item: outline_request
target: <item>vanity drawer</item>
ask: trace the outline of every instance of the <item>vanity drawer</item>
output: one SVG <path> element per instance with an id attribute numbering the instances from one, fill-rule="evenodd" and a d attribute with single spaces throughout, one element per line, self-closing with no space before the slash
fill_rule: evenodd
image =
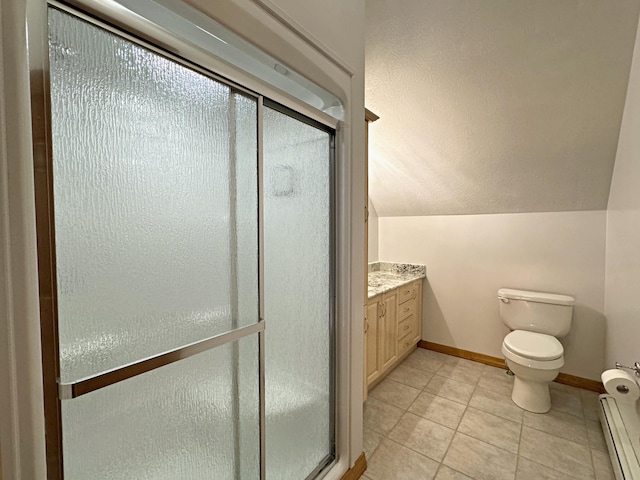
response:
<path id="1" fill-rule="evenodd" d="M 410 300 L 415 299 L 416 295 L 416 286 L 414 282 L 405 286 L 400 287 L 398 290 L 398 305 L 402 304 Z"/>
<path id="2" fill-rule="evenodd" d="M 398 356 L 402 356 L 405 353 L 411 348 L 416 345 L 417 342 L 414 341 L 414 336 L 415 335 L 411 334 L 410 335 L 406 335 L 405 337 L 398 341 Z"/>
<path id="3" fill-rule="evenodd" d="M 400 344 L 403 341 L 407 335 L 415 336 L 416 328 L 416 319 L 415 315 L 411 315 L 398 323 L 398 332 L 397 336 Z"/>
<path id="4" fill-rule="evenodd" d="M 398 321 L 400 322 L 412 315 L 415 315 L 416 307 L 416 302 L 414 298 L 398 306 Z"/>

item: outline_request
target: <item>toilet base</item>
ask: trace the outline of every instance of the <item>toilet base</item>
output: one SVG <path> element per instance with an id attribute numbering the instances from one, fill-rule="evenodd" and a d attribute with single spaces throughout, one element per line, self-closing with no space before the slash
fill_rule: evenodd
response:
<path id="1" fill-rule="evenodd" d="M 514 383 L 511 397 L 514 403 L 523 409 L 535 413 L 545 413 L 549 411 L 551 407 L 551 402 L 548 382 L 539 382 L 523 379 L 516 375 L 514 379 Z"/>

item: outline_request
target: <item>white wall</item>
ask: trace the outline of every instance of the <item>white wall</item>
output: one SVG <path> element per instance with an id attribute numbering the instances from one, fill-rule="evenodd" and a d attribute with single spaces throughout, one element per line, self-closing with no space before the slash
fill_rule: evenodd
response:
<path id="1" fill-rule="evenodd" d="M 379 257 L 379 237 L 378 233 L 379 225 L 379 217 L 375 208 L 370 198 L 368 199 L 368 210 L 369 214 L 368 221 L 368 261 L 369 263 L 378 261 Z"/>
<path id="2" fill-rule="evenodd" d="M 605 323 L 604 319 L 605 211 L 576 212 L 408 217 L 380 217 L 380 260 L 427 264 L 427 279 L 424 290 L 423 339 L 479 353 L 500 357 L 502 340 L 508 330 L 499 320 L 497 292 L 500 287 L 546 291 L 571 295 L 577 298 L 571 333 L 562 341 L 565 346 L 565 373 L 598 380 L 603 367 Z"/>
<path id="3" fill-rule="evenodd" d="M 640 360 L 640 134 L 640 52 L 640 34 L 636 38 L 634 55 L 614 170 L 607 212 L 606 245 L 605 310 L 608 321 L 606 349 L 606 367 L 611 368 L 616 360 L 627 365 Z"/>
<path id="4" fill-rule="evenodd" d="M 34 176 L 33 170 L 30 108 L 28 92 L 29 74 L 26 68 L 27 60 L 26 37 L 38 35 L 33 29 L 27 30 L 25 20 L 26 1 L 22 0 L 0 0 L 0 319 L 0 449 L 2 453 L 2 477 L 10 480 L 41 479 L 46 477 L 44 466 L 44 428 L 40 344 L 39 313 L 35 235 Z M 41 141 L 39 151 L 44 151 Z"/>
<path id="5" fill-rule="evenodd" d="M 322 44 L 323 48 L 332 58 L 344 63 L 354 69 L 355 73 L 365 74 L 362 69 L 364 62 L 364 33 L 365 7 L 364 0 L 333 0 L 321 2 L 317 2 L 294 0 L 253 0 L 257 3 L 274 9 L 279 13 L 296 23 L 296 29 L 313 41 Z"/>

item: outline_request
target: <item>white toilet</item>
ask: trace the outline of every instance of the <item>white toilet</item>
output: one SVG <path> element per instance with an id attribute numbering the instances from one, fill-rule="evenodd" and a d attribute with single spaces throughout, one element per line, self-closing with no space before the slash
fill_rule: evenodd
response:
<path id="1" fill-rule="evenodd" d="M 512 393 L 512 400 L 523 409 L 536 413 L 544 413 L 549 411 L 551 406 L 549 387 L 549 383 L 555 379 L 564 363 L 562 344 L 555 338 L 567 335 L 570 329 L 575 300 L 571 296 L 502 288 L 498 291 L 499 307 L 501 319 L 512 331 L 504 338 L 502 349 L 508 367 L 516 375 Z"/>

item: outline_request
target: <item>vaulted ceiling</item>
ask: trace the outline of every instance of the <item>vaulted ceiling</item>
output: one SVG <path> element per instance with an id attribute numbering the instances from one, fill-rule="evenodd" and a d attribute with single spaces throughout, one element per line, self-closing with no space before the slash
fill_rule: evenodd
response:
<path id="1" fill-rule="evenodd" d="M 369 169 L 371 198 L 380 216 L 459 214 L 592 210 L 606 209 L 637 26 L 640 0 L 367 0 L 366 73 L 366 106 L 381 118 L 370 126 Z"/>

